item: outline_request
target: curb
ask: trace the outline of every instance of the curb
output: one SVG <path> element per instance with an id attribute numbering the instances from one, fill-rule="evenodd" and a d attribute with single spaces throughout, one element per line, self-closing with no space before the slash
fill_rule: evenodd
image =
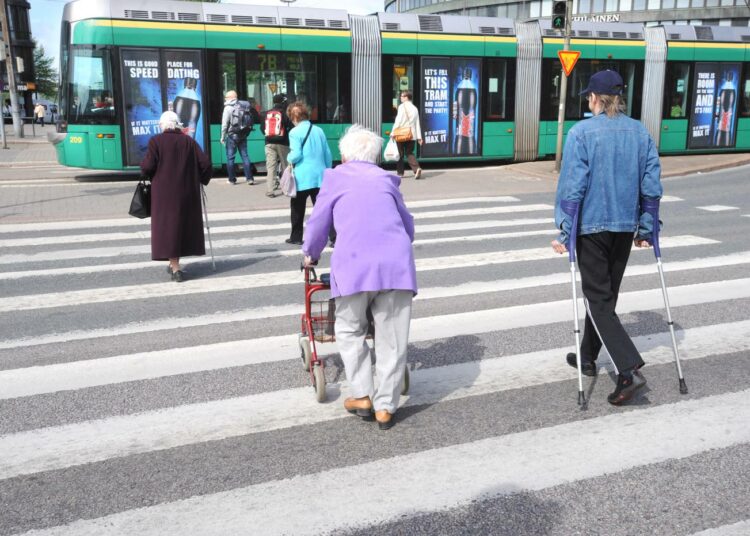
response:
<path id="1" fill-rule="evenodd" d="M 700 173 L 707 173 L 724 169 L 739 167 L 750 164 L 750 158 L 746 159 L 748 160 L 722 163 L 718 163 L 699 168 L 684 170 L 675 170 L 662 173 L 662 178 L 667 178 L 676 177 Z"/>
<path id="2" fill-rule="evenodd" d="M 57 164 L 59 165 L 57 161 L 21 161 L 17 162 L 0 162 L 0 167 L 6 168 L 10 168 L 15 167 L 20 168 L 33 167 L 41 165 L 47 166 L 50 165 Z"/>

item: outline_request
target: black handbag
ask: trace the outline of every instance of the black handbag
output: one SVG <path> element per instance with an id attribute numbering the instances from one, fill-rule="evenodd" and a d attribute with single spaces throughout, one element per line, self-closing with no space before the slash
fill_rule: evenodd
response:
<path id="1" fill-rule="evenodd" d="M 130 204 L 129 215 L 142 219 L 150 217 L 151 211 L 151 184 L 145 179 L 141 179 L 137 185 Z"/>

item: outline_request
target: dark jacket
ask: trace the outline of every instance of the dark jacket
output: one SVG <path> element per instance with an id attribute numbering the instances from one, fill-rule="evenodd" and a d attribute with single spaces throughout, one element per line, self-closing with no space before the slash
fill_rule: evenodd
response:
<path id="1" fill-rule="evenodd" d="M 200 184 L 209 184 L 212 171 L 211 161 L 193 139 L 178 130 L 169 130 L 150 139 L 146 155 L 140 165 L 143 174 L 152 179 L 151 219 L 151 243 L 153 260 L 163 260 L 188 256 L 205 254 Z"/>
<path id="2" fill-rule="evenodd" d="M 285 105 L 282 103 L 274 106 L 271 110 L 277 110 L 281 112 L 282 118 L 282 123 L 284 127 L 284 136 L 265 136 L 265 142 L 267 144 L 277 144 L 289 146 L 289 133 L 294 127 L 294 125 L 287 115 L 285 109 Z M 268 110 L 261 115 L 260 126 L 261 131 L 265 135 L 265 121 Z"/>

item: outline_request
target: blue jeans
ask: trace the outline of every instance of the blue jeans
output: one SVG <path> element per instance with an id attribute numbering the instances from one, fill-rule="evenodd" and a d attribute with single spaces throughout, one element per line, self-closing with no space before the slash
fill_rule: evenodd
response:
<path id="1" fill-rule="evenodd" d="M 228 135 L 226 139 L 227 167 L 227 174 L 230 182 L 236 182 L 235 163 L 235 156 L 238 149 L 242 160 L 246 181 L 252 181 L 253 179 L 250 162 L 247 150 L 247 139 L 242 139 L 236 135 Z"/>

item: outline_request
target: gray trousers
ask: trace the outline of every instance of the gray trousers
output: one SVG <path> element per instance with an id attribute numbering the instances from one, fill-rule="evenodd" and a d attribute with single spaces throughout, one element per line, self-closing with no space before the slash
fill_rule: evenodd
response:
<path id="1" fill-rule="evenodd" d="M 278 188 L 279 178 L 288 164 L 287 163 L 287 157 L 290 151 L 289 145 L 273 144 L 266 144 L 265 150 L 267 173 L 267 179 L 266 183 L 267 193 L 271 193 Z M 276 171 L 279 166 L 278 176 Z"/>
<path id="2" fill-rule="evenodd" d="M 375 292 L 364 292 L 336 298 L 336 312 L 335 331 L 337 344 L 345 369 L 347 379 L 350 383 L 352 397 L 359 398 L 369 395 L 376 411 L 385 410 L 394 414 L 398 406 L 406 363 L 408 341 L 413 293 L 407 290 L 390 290 Z M 367 310 L 369 306 L 375 326 L 376 372 L 379 380 L 377 392 L 375 389 L 369 347 L 365 341 L 368 327 Z"/>

